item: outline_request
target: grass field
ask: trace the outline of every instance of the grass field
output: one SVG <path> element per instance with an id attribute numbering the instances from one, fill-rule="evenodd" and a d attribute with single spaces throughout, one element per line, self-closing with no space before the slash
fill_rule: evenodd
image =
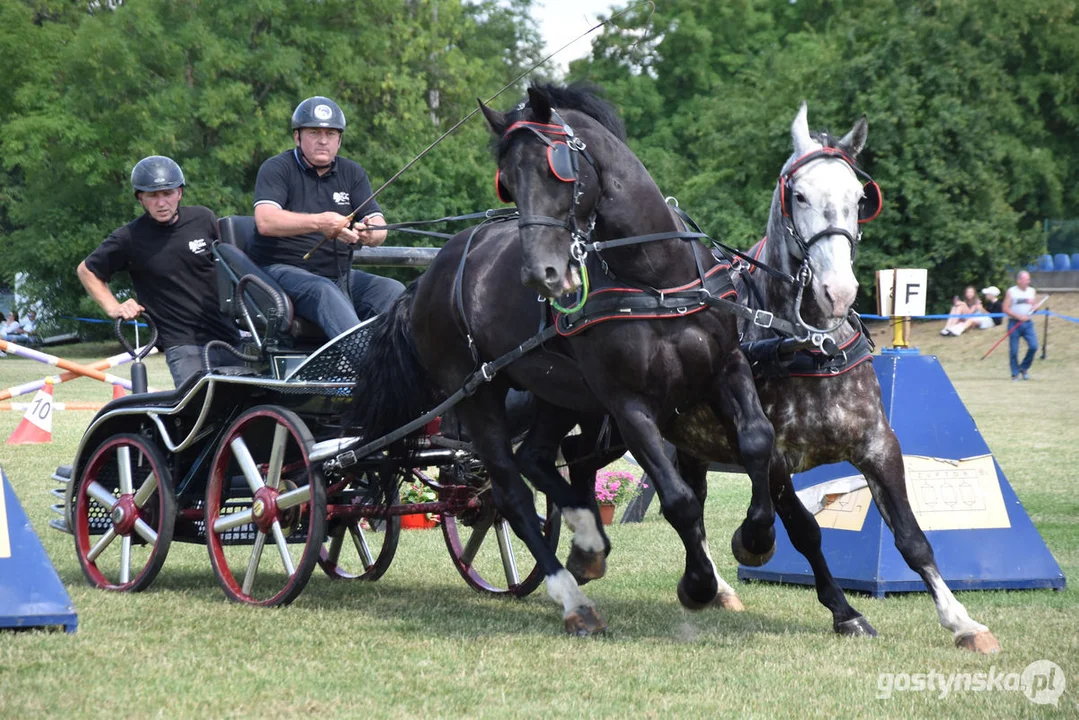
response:
<path id="1" fill-rule="evenodd" d="M 48 529 L 52 469 L 69 461 L 92 412 L 57 413 L 51 445 L 0 446 L 0 461 L 73 599 L 79 615 L 79 632 L 0 633 L 0 717 L 456 717 L 741 717 L 960 717 L 1079 716 L 1079 604 L 1075 590 L 959 593 L 972 616 L 988 625 L 1005 648 L 1001 656 L 977 657 L 954 649 L 926 594 L 851 599 L 882 634 L 874 640 L 836 638 L 829 617 L 811 589 L 760 584 L 736 585 L 747 612 L 686 612 L 673 592 L 682 566 L 682 549 L 670 527 L 652 510 L 642 525 L 612 526 L 608 577 L 586 587 L 611 626 L 605 637 L 582 640 L 562 637 L 559 611 L 542 590 L 522 602 L 481 597 L 463 585 L 450 563 L 438 532 L 404 532 L 393 568 L 375 584 L 334 584 L 317 572 L 299 600 L 289 608 L 267 611 L 229 604 L 215 583 L 204 547 L 175 544 L 154 587 L 141 595 L 116 595 L 90 589 L 82 577 L 70 537 Z M 971 331 L 960 338 L 940 338 L 941 323 L 918 324 L 914 344 L 939 357 L 1019 496 L 1069 580 L 1079 578 L 1079 325 L 1052 320 L 1047 361 L 1036 361 L 1031 382 L 1010 381 L 1005 345 L 984 362 L 977 360 L 1001 331 Z M 1040 658 L 1053 661 L 1065 671 L 1068 688 L 1058 706 L 1034 706 L 1020 692 L 894 693 L 890 699 L 877 699 L 880 673 L 1018 673 Z M 712 480 L 706 519 L 721 574 L 733 584 L 737 568 L 725 547 L 749 500 L 747 479 L 718 474 Z M 103 385 L 80 380 L 57 387 L 57 401 L 106 401 L 111 395 Z M 44 366 L 10 357 L 0 359 L 0 386 L 41 377 Z M 61 354 L 83 362 L 118 352 L 110 345 L 61 347 Z M 1054 297 L 1052 310 L 1079 317 L 1079 295 Z M 151 385 L 170 386 L 162 357 L 150 359 Z M 0 436 L 7 437 L 19 421 L 18 412 L 0 412 Z M 877 344 L 890 344 L 888 329 L 880 327 Z"/>

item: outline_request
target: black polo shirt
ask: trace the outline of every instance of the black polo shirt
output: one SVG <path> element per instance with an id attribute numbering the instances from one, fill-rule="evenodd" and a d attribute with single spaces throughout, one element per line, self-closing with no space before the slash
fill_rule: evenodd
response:
<path id="1" fill-rule="evenodd" d="M 234 343 L 239 340 L 238 330 L 219 311 L 214 260 L 210 247 L 218 237 L 217 221 L 213 212 L 205 207 L 180 207 L 177 220 L 169 225 L 162 225 L 146 214 L 112 232 L 85 260 L 86 267 L 100 280 L 107 283 L 117 271 L 129 271 L 139 303 L 145 307 L 159 328 L 159 347 L 166 348 L 181 345 L 203 345 L 214 338 Z"/>
<path id="2" fill-rule="evenodd" d="M 347 216 L 373 193 L 365 170 L 356 162 L 338 157 L 324 175 L 319 176 L 316 169 L 307 163 L 295 148 L 268 159 L 260 167 L 255 186 L 254 205 L 271 204 L 282 209 L 298 213 L 313 214 L 331 211 Z M 325 238 L 320 232 L 305 235 L 288 237 L 273 237 L 258 235 L 246 252 L 256 263 L 263 266 L 277 263 L 295 266 L 322 276 L 336 279 L 350 269 L 353 246 L 343 242 L 326 241 L 307 262 L 302 257 Z M 358 219 L 382 212 L 380 206 L 373 200 L 364 205 L 358 214 Z"/>

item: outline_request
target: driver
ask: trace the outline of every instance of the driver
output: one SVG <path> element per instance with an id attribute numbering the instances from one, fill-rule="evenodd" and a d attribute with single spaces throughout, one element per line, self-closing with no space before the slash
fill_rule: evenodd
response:
<path id="1" fill-rule="evenodd" d="M 77 268 L 77 275 L 90 296 L 111 318 L 134 319 L 147 310 L 159 329 L 158 345 L 164 349 L 168 367 L 177 388 L 191 376 L 202 371 L 202 347 L 211 340 L 223 340 L 234 346 L 239 344 L 239 332 L 218 309 L 214 260 L 210 248 L 218 236 L 217 219 L 212 211 L 201 206 L 180 207 L 186 180 L 179 165 L 167 156 L 148 156 L 136 164 L 130 176 L 134 194 L 146 212 L 133 221 L 113 231 Z M 119 302 L 107 285 L 115 273 L 123 270 L 129 272 L 137 297 Z M 225 349 L 213 348 L 210 357 L 213 367 L 237 363 Z"/>
<path id="2" fill-rule="evenodd" d="M 385 238 L 387 231 L 374 229 L 385 224 L 381 209 L 375 200 L 363 204 L 373 195 L 366 171 L 354 161 L 337 156 L 347 120 L 336 102 L 318 95 L 302 101 L 293 112 L 291 123 L 294 147 L 264 161 L 257 175 L 254 197 L 254 215 L 259 234 L 247 250 L 252 259 L 277 281 L 290 297 L 298 315 L 318 324 L 331 340 L 364 320 L 383 312 L 403 290 L 403 285 L 396 280 L 350 269 L 354 245 L 379 246 Z M 346 215 L 363 205 L 351 227 Z M 303 256 L 328 238 L 308 261 Z"/>

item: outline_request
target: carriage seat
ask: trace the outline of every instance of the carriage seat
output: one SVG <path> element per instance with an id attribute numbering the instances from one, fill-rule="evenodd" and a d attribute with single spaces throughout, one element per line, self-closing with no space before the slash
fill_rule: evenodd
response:
<path id="1" fill-rule="evenodd" d="M 279 284 L 247 256 L 246 249 L 258 233 L 253 216 L 228 216 L 219 219 L 219 241 L 214 245 L 213 252 L 219 261 L 218 276 L 218 294 L 220 310 L 243 327 L 243 317 L 239 308 L 234 307 L 236 286 L 244 276 L 253 275 L 259 282 L 247 282 L 244 294 L 245 305 L 257 329 L 265 333 L 266 341 L 274 345 L 317 347 L 326 342 L 326 336 L 317 324 L 295 315 L 292 301 Z"/>

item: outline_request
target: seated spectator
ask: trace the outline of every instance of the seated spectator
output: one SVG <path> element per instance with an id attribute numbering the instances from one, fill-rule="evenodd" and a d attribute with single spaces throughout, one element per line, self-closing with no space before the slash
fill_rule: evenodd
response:
<path id="1" fill-rule="evenodd" d="M 0 323 L 0 339 L 15 342 L 17 334 L 20 334 L 22 327 L 20 323 L 16 312 L 13 310 L 7 314 L 6 322 Z"/>
<path id="2" fill-rule="evenodd" d="M 962 299 L 957 296 L 953 298 L 953 306 L 949 313 L 950 317 L 945 326 L 941 331 L 941 335 L 948 336 L 958 336 L 968 329 L 975 327 L 984 329 L 993 325 L 991 318 L 968 317 L 977 314 L 983 314 L 987 312 L 983 306 L 974 287 L 970 286 L 965 288 L 964 295 Z"/>
<path id="3" fill-rule="evenodd" d="M 1000 290 L 995 286 L 990 286 L 981 290 L 981 293 L 985 298 L 983 305 L 987 313 L 995 314 L 999 314 L 1003 313 L 1003 304 L 1000 298 Z M 984 318 L 981 320 L 991 320 L 991 325 L 984 323 L 981 325 L 982 329 L 988 329 L 989 327 L 1002 325 L 1002 317 L 996 317 L 992 318 Z"/>

